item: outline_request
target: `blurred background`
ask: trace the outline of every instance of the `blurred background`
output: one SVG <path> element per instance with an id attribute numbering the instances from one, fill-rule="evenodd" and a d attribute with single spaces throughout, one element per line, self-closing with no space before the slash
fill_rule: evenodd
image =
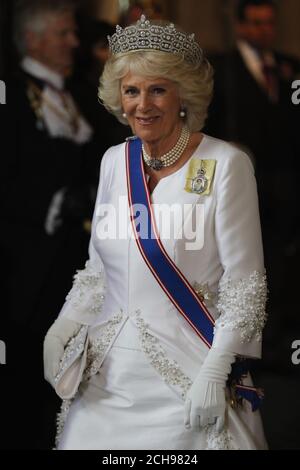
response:
<path id="1" fill-rule="evenodd" d="M 180 24 L 183 28 L 196 33 L 200 43 L 205 50 L 211 52 L 218 52 L 228 50 L 232 45 L 235 37 L 233 28 L 235 0 L 141 0 L 137 2 L 133 0 L 77 0 L 82 13 L 86 16 L 116 24 L 124 17 L 130 8 L 129 21 L 137 19 L 139 9 L 134 5 L 140 5 L 149 17 L 162 17 Z M 275 47 L 283 52 L 294 55 L 300 59 L 300 2 L 296 0 L 276 0 L 278 12 L 276 19 L 276 38 Z M 10 31 L 11 25 L 9 21 L 13 14 L 14 0 L 0 0 L 0 25 L 1 29 L 0 56 L 0 75 L 11 66 L 11 58 L 9 51 L 11 42 Z"/>
<path id="2" fill-rule="evenodd" d="M 74 0 L 77 40 L 73 40 L 74 59 L 64 74 L 67 102 L 77 131 L 81 129 L 81 137 L 53 134 L 40 138 L 44 130 L 38 111 L 40 80 L 32 82 L 31 111 L 35 110 L 34 131 L 26 127 L 26 139 L 22 140 L 22 158 L 30 160 L 32 151 L 37 153 L 37 159 L 44 159 L 44 167 L 35 162 L 26 173 L 27 183 L 19 193 L 15 186 L 9 190 L 8 181 L 13 181 L 20 164 L 17 146 L 23 128 L 31 119 L 20 91 L 19 65 L 22 58 L 13 40 L 14 21 L 19 1 L 0 0 L 0 79 L 7 84 L 7 104 L 1 107 L 1 156 L 3 169 L 1 177 L 1 199 L 10 201 L 1 205 L 2 232 L 1 243 L 3 302 L 4 308 L 0 323 L 0 339 L 7 343 L 7 365 L 0 365 L 3 416 L 5 407 L 13 402 L 28 410 L 21 416 L 22 424 L 17 434 L 11 422 L 1 448 L 51 448 L 53 437 L 52 420 L 58 406 L 48 385 L 42 384 L 41 362 L 37 361 L 30 374 L 26 373 L 27 364 L 20 366 L 22 352 L 34 361 L 41 355 L 42 338 L 57 314 L 72 281 L 72 273 L 83 266 L 87 255 L 90 223 L 97 185 L 101 157 L 106 149 L 123 141 L 131 133 L 103 109 L 97 101 L 98 80 L 108 55 L 106 36 L 114 32 L 116 24 L 127 25 L 136 21 L 143 12 L 150 18 L 171 20 L 195 35 L 215 69 L 215 94 L 205 132 L 230 141 L 245 149 L 253 161 L 257 175 L 267 273 L 269 281 L 268 323 L 265 332 L 263 360 L 254 366 L 255 383 L 264 388 L 266 393 L 262 413 L 268 442 L 271 449 L 300 449 L 300 366 L 292 363 L 292 343 L 300 338 L 300 317 L 298 291 L 300 257 L 298 196 L 300 146 L 299 142 L 300 108 L 292 104 L 292 83 L 300 78 L 300 0 L 277 0 L 274 4 L 274 21 L 271 25 L 273 37 L 266 48 L 276 75 L 267 75 L 276 88 L 258 87 L 253 78 L 246 78 L 246 67 L 240 70 L 236 58 L 237 40 L 246 38 L 237 27 L 251 19 L 236 17 L 237 0 Z M 45 199 L 45 216 L 49 220 L 49 207 L 59 200 L 60 219 L 46 229 L 46 235 L 42 233 L 40 222 L 34 216 L 23 246 L 11 238 L 15 208 L 32 186 L 35 190 L 24 206 L 34 213 L 43 210 L 36 205 L 36 199 Z M 8 255 L 12 243 L 23 252 L 21 266 L 13 268 Z M 63 168 L 61 161 L 52 164 L 53 150 L 47 151 L 54 141 L 58 156 L 78 154 L 78 160 L 68 157 Z M 28 297 L 31 289 L 27 321 L 22 314 L 24 298 Z M 24 297 L 20 285 L 28 275 L 30 279 L 30 289 L 24 282 Z M 9 272 L 20 272 L 11 284 L 8 280 Z M 34 384 L 23 393 L 25 377 Z M 22 384 L 18 387 L 16 377 L 23 367 Z M 38 337 L 37 345 L 28 350 L 28 342 Z M 41 263 L 44 251 L 49 251 L 49 261 Z M 260 27 L 259 21 L 271 21 L 252 19 L 254 27 Z M 69 170 L 72 165 L 75 174 L 69 179 Z M 38 142 L 34 150 L 30 147 L 35 138 Z M 16 298 L 15 306 L 11 306 L 11 297 Z M 54 167 L 51 184 L 49 172 Z M 72 243 L 67 237 L 72 232 Z"/>

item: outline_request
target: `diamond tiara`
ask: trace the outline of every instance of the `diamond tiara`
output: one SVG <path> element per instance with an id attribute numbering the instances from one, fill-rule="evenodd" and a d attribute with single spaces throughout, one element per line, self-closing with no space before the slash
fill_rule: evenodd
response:
<path id="1" fill-rule="evenodd" d="M 116 33 L 108 37 L 110 50 L 113 55 L 134 51 L 145 50 L 155 50 L 174 54 L 182 56 L 187 62 L 193 65 L 199 65 L 203 60 L 203 51 L 195 40 L 195 34 L 189 35 L 183 32 L 176 30 L 175 26 L 171 23 L 165 26 L 152 24 L 143 14 L 136 24 L 123 28 L 118 25 L 116 28 Z"/>

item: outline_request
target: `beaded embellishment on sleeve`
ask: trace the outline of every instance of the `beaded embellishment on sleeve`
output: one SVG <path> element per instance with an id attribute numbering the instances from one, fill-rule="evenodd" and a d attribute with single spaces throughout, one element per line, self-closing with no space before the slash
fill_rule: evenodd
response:
<path id="1" fill-rule="evenodd" d="M 75 309 L 80 309 L 84 302 L 84 307 L 88 313 L 96 314 L 100 311 L 104 301 L 105 295 L 105 277 L 103 271 L 95 271 L 91 266 L 88 260 L 84 270 L 79 270 L 75 276 L 73 286 L 68 295 L 66 300 L 70 302 L 70 306 Z M 89 303 L 85 304 L 85 303 L 87 298 Z"/>
<path id="2" fill-rule="evenodd" d="M 216 326 L 227 330 L 240 330 L 242 341 L 244 343 L 254 340 L 260 341 L 262 332 L 266 322 L 266 314 L 267 288 L 266 275 L 255 270 L 249 277 L 234 281 L 228 278 L 220 281 L 219 288 L 219 294 L 217 306 L 221 316 L 216 320 Z"/>

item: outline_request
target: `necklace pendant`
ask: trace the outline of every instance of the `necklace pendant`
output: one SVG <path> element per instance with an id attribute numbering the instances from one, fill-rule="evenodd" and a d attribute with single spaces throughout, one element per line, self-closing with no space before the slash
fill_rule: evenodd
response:
<path id="1" fill-rule="evenodd" d="M 142 148 L 143 158 L 148 167 L 156 171 L 159 171 L 163 169 L 171 166 L 179 160 L 186 148 L 188 144 L 190 137 L 190 133 L 187 127 L 183 127 L 179 138 L 175 147 L 165 154 L 159 158 L 152 158 L 147 153 L 144 147 L 144 145 L 142 142 Z"/>
<path id="2" fill-rule="evenodd" d="M 151 168 L 156 171 L 160 171 L 163 167 L 164 166 L 161 160 L 157 159 L 151 159 L 150 161 L 149 159 L 149 164 L 150 168 Z"/>

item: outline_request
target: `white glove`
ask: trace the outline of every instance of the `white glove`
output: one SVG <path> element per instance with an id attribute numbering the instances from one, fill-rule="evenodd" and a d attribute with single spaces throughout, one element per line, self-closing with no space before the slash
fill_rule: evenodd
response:
<path id="1" fill-rule="evenodd" d="M 44 340 L 44 377 L 55 389 L 55 378 L 59 372 L 60 362 L 64 353 L 65 347 L 71 338 L 77 335 L 82 325 L 79 323 L 64 317 L 59 317 L 50 328 L 47 333 Z"/>
<path id="2" fill-rule="evenodd" d="M 234 354 L 217 348 L 211 348 L 201 368 L 199 373 L 187 394 L 185 405 L 185 423 L 186 428 L 198 429 L 207 425 L 216 424 L 216 431 L 221 432 L 224 426 L 225 418 L 226 401 L 225 396 L 225 391 L 227 379 L 231 371 L 231 365 L 235 359 Z"/>

